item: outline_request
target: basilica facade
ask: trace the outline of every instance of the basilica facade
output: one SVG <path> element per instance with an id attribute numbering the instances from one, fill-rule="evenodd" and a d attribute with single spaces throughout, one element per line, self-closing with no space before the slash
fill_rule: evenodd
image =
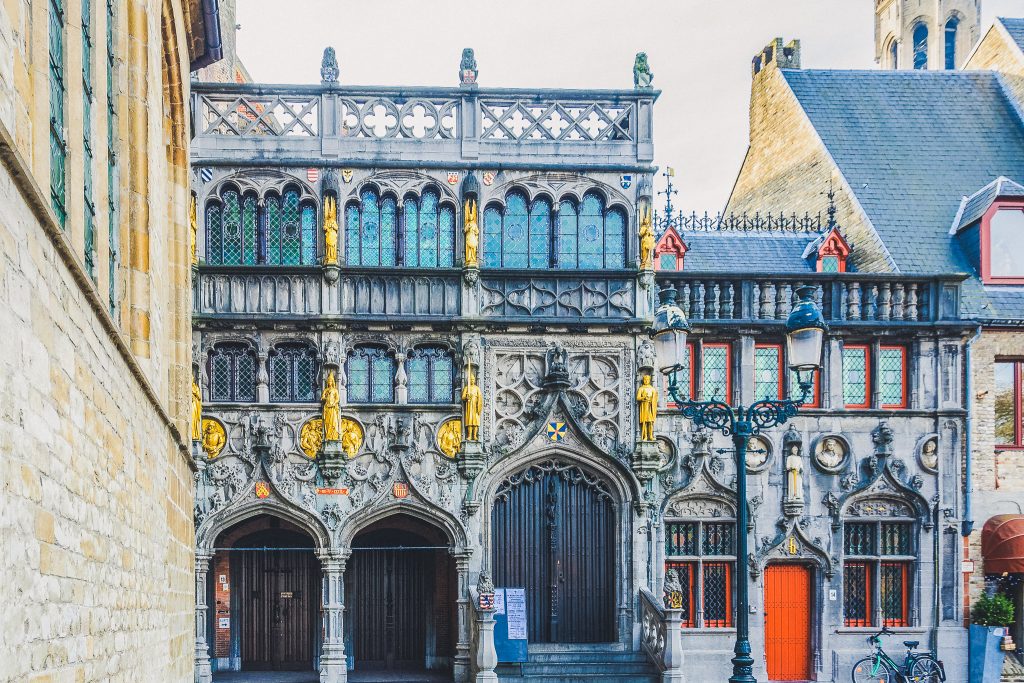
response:
<path id="1" fill-rule="evenodd" d="M 633 88 L 620 90 L 518 90 L 481 88 L 471 49 L 464 53 L 455 88 L 390 88 L 341 86 L 333 50 L 326 51 L 320 86 L 193 83 L 193 458 L 196 464 L 196 681 L 208 682 L 217 670 L 315 669 L 326 683 L 407 669 L 449 680 L 684 680 L 726 677 L 735 636 L 737 584 L 749 587 L 751 634 L 758 680 L 846 680 L 870 633 L 887 626 L 941 650 L 951 681 L 967 677 L 961 554 L 964 348 L 972 326 L 960 316 L 961 276 L 857 272 L 830 198 L 815 215 L 674 223 L 653 220 L 653 109 L 658 96 L 644 55 L 636 57 Z M 794 395 L 783 339 L 798 287 L 810 285 L 830 327 L 823 362 L 808 401 L 787 425 L 755 435 L 738 466 L 727 436 L 694 426 L 669 398 L 649 334 L 659 290 L 673 288 L 692 326 L 683 387 L 689 396 L 743 404 Z M 491 595 L 495 588 L 525 589 L 527 661 L 495 657 Z M 736 519 L 737 466 L 748 481 L 750 515 Z M 736 531 L 749 534 L 751 554 L 737 558 Z"/>

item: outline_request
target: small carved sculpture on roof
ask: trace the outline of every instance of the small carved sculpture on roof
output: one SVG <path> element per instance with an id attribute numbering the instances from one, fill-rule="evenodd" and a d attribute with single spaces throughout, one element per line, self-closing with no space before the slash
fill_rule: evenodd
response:
<path id="1" fill-rule="evenodd" d="M 325 244 L 324 261 L 324 265 L 336 265 L 338 258 L 338 234 L 337 203 L 333 196 L 327 195 L 324 201 L 324 220 L 323 227 Z"/>
<path id="2" fill-rule="evenodd" d="M 465 259 L 465 263 L 466 267 L 478 267 L 479 230 L 477 204 L 475 200 L 471 199 L 467 199 L 465 203 L 464 212 Z"/>
<path id="3" fill-rule="evenodd" d="M 648 88 L 652 87 L 653 77 L 653 73 L 650 69 L 646 52 L 638 52 L 636 55 L 633 70 L 635 87 L 640 88 Z"/>
<path id="4" fill-rule="evenodd" d="M 478 71 L 477 65 L 473 48 L 464 48 L 462 54 L 459 76 L 461 85 L 476 85 L 477 81 Z"/>
<path id="5" fill-rule="evenodd" d="M 656 242 L 653 228 L 652 215 L 650 207 L 641 209 L 639 230 L 640 248 L 640 265 L 641 269 L 648 270 L 653 269 L 653 258 Z"/>
<path id="6" fill-rule="evenodd" d="M 324 84 L 333 83 L 337 83 L 340 71 L 334 47 L 328 47 L 324 50 L 321 67 L 321 79 Z"/>

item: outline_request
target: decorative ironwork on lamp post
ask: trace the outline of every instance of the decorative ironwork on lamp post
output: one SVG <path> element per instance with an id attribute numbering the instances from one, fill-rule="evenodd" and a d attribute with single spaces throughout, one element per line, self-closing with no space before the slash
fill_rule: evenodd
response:
<path id="1" fill-rule="evenodd" d="M 733 440 L 737 472 L 737 512 L 736 525 L 737 559 L 737 618 L 732 677 L 728 679 L 730 683 L 755 683 L 749 636 L 749 585 L 747 572 L 740 569 L 748 556 L 746 457 L 749 438 L 765 430 L 786 423 L 810 397 L 813 391 L 814 375 L 821 365 L 822 344 L 827 327 L 820 310 L 814 300 L 815 287 L 805 286 L 797 288 L 798 301 L 786 323 L 786 345 L 789 368 L 796 373 L 800 396 L 796 399 L 769 399 L 757 400 L 749 406 L 731 406 L 725 401 L 695 401 L 681 391 L 677 375 L 683 365 L 687 351 L 686 341 L 689 325 L 684 313 L 676 303 L 676 289 L 670 286 L 659 291 L 660 300 L 650 332 L 658 358 L 659 369 L 669 378 L 668 392 L 677 405 L 682 415 L 698 426 L 719 431 Z"/>

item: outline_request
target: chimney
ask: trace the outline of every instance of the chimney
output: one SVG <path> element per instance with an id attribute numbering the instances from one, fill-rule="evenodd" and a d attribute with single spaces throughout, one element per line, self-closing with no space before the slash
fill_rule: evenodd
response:
<path id="1" fill-rule="evenodd" d="M 800 69 L 800 41 L 796 38 L 784 46 L 782 37 L 777 37 L 764 48 L 759 54 L 755 55 L 752 61 L 752 75 L 755 76 L 771 65 L 785 69 Z"/>

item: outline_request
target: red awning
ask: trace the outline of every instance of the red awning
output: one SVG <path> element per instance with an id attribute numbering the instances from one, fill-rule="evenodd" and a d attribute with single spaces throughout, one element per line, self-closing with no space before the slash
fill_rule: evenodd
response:
<path id="1" fill-rule="evenodd" d="M 984 560 L 984 570 L 985 574 L 1024 573 L 1024 515 L 1017 514 L 995 515 L 985 523 L 982 532 L 982 553 Z"/>

